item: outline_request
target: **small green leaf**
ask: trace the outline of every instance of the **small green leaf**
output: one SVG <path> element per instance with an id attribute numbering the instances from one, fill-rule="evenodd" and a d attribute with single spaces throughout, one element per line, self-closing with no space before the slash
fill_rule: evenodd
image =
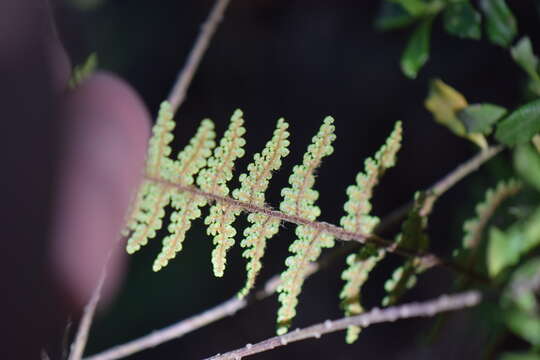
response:
<path id="1" fill-rule="evenodd" d="M 487 253 L 487 265 L 490 276 L 494 277 L 498 275 L 501 270 L 511 263 L 515 263 L 516 259 L 515 252 L 508 252 L 507 246 L 508 242 L 506 234 L 502 231 L 495 227 L 491 227 L 489 234 L 489 241 Z"/>
<path id="2" fill-rule="evenodd" d="M 517 353 L 519 352 L 513 352 L 511 353 L 505 353 L 498 359 L 501 360 L 540 360 L 540 355 L 532 352 L 523 353 L 523 352 Z"/>
<path id="3" fill-rule="evenodd" d="M 406 48 L 401 58 L 401 67 L 404 74 L 408 77 L 413 79 L 416 78 L 417 74 L 420 69 L 427 61 L 429 57 L 429 45 L 432 21 L 433 19 L 429 18 L 420 23 L 413 33 L 409 40 Z"/>
<path id="4" fill-rule="evenodd" d="M 504 108 L 493 104 L 485 103 L 477 104 L 470 105 L 457 113 L 458 119 L 462 122 L 466 129 L 467 133 L 482 133 L 487 135 L 491 133 L 493 124 L 506 114 L 507 110 Z"/>
<path id="5" fill-rule="evenodd" d="M 471 5 L 468 0 L 462 0 L 464 1 L 453 2 L 449 4 L 443 14 L 444 26 L 446 31 L 451 34 L 462 38 L 481 39 L 481 16 Z"/>
<path id="6" fill-rule="evenodd" d="M 510 330 L 532 344 L 537 346 L 540 345 L 540 318 L 538 315 L 523 311 L 516 308 L 508 309 L 504 314 L 504 319 L 506 324 Z"/>
<path id="7" fill-rule="evenodd" d="M 527 183 L 531 185 L 539 191 L 540 191 L 540 154 L 536 150 L 531 144 L 522 144 L 516 147 L 513 155 L 514 165 L 515 168 L 518 173 Z"/>
<path id="8" fill-rule="evenodd" d="M 425 101 L 425 106 L 433 115 L 435 121 L 446 127 L 458 136 L 466 138 L 473 142 L 483 149 L 487 147 L 487 142 L 484 136 L 480 133 L 468 133 L 463 122 L 458 119 L 458 113 L 466 108 L 468 104 L 464 96 L 456 90 L 439 79 L 436 79 L 431 82 L 428 96 Z"/>
<path id="9" fill-rule="evenodd" d="M 375 21 L 375 27 L 379 30 L 385 31 L 395 29 L 402 28 L 411 24 L 418 18 L 413 16 L 402 7 L 402 5 L 396 3 L 384 1 L 381 5 L 378 16 Z"/>
<path id="10" fill-rule="evenodd" d="M 520 107 L 500 122 L 495 133 L 496 138 L 502 143 L 511 146 L 522 143 L 528 142 L 536 134 L 540 131 L 540 100 L 535 100 Z"/>
<path id="11" fill-rule="evenodd" d="M 504 291 L 501 304 L 506 307 L 516 306 L 519 310 L 533 314 L 538 313 L 539 305 L 536 301 L 534 287 L 533 285 L 537 283 L 540 275 L 540 257 L 536 257 L 527 261 L 516 269 L 513 273 L 509 284 Z"/>
<path id="12" fill-rule="evenodd" d="M 89 77 L 96 69 L 98 65 L 98 59 L 96 53 L 91 53 L 85 60 L 82 64 L 77 65 L 73 68 L 71 76 L 68 85 L 70 89 L 74 89 Z"/>
<path id="13" fill-rule="evenodd" d="M 505 47 L 509 46 L 517 34 L 517 24 L 516 19 L 504 0 L 481 0 L 480 5 L 486 17 L 485 27 L 489 40 L 493 43 Z"/>
<path id="14" fill-rule="evenodd" d="M 389 0 L 392 2 L 401 5 L 410 15 L 417 16 L 422 14 L 426 11 L 427 7 L 427 4 L 422 0 Z"/>
<path id="15" fill-rule="evenodd" d="M 511 54 L 516 63 L 518 63 L 528 74 L 532 79 L 536 81 L 540 81 L 540 77 L 537 70 L 538 68 L 538 58 L 533 52 L 533 51 L 530 39 L 527 37 L 523 37 L 515 46 L 511 48 Z"/>
<path id="16" fill-rule="evenodd" d="M 526 254 L 533 249 L 540 245 L 540 208 L 536 208 L 532 214 L 528 218 L 513 225 L 508 229 L 504 231 L 494 227 L 490 228 L 487 252 L 487 265 L 490 276 L 495 277 L 503 270 L 518 263 L 520 257 Z"/>

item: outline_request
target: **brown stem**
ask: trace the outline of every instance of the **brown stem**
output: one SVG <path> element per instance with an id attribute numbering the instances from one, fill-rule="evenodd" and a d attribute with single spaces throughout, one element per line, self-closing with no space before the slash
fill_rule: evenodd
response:
<path id="1" fill-rule="evenodd" d="M 209 200 L 220 202 L 245 211 L 256 213 L 262 213 L 270 217 L 274 218 L 287 222 L 310 227 L 319 232 L 326 232 L 341 240 L 350 241 L 356 241 L 362 244 L 371 243 L 389 252 L 408 258 L 414 257 L 419 258 L 422 267 L 425 269 L 441 265 L 481 281 L 485 281 L 485 278 L 449 260 L 445 260 L 432 253 L 420 252 L 398 246 L 396 242 L 385 239 L 375 234 L 367 234 L 351 232 L 330 223 L 313 221 L 299 216 L 286 214 L 280 211 L 227 197 L 203 191 L 193 186 L 187 186 L 175 183 L 162 179 L 146 176 L 145 179 L 180 191 L 187 192 L 204 197 Z"/>

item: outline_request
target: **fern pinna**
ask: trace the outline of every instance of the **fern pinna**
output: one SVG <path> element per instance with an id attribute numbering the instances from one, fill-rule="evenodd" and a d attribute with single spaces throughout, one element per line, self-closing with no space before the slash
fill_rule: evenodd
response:
<path id="1" fill-rule="evenodd" d="M 227 130 L 216 148 L 214 125 L 208 118 L 202 121 L 195 135 L 175 159 L 171 158 L 172 131 L 175 126 L 170 104 L 164 101 L 161 106 L 149 145 L 144 179 L 134 200 L 125 231 L 129 237 L 127 244 L 128 253 L 135 253 L 152 238 L 161 227 L 167 204 L 173 208 L 168 229 L 169 233 L 163 240 L 163 246 L 153 265 L 153 271 L 160 271 L 180 251 L 192 221 L 202 215 L 201 208 L 211 202 L 210 212 L 204 221 L 207 226 L 207 233 L 213 237 L 214 249 L 211 257 L 215 276 L 222 277 L 226 267 L 228 250 L 234 245 L 237 232 L 233 225 L 236 217 L 244 211 L 249 213 L 247 218 L 249 225 L 243 232 L 240 244 L 245 250 L 247 277 L 245 285 L 237 295 L 245 297 L 254 286 L 261 267 L 267 241 L 278 233 L 281 221 L 296 223 L 296 238 L 289 247 L 292 254 L 285 261 L 286 269 L 282 274 L 279 289 L 278 334 L 285 333 L 295 315 L 299 297 L 311 263 L 317 260 L 323 248 L 333 247 L 334 239 L 359 240 L 367 244 L 356 254 L 350 255 L 347 260 L 348 267 L 342 275 L 346 283 L 341 295 L 347 316 L 362 312 L 360 302 L 360 289 L 370 271 L 383 256 L 386 250 L 368 241 L 379 218 L 370 215 L 371 207 L 370 200 L 375 186 L 386 169 L 394 165 L 401 142 L 401 125 L 399 121 L 385 144 L 374 157 L 366 160 L 365 171 L 357 176 L 356 183 L 347 189 L 348 200 L 345 206 L 346 215 L 341 219 L 341 227 L 315 221 L 322 211 L 315 204 L 319 194 L 314 188 L 316 170 L 320 166 L 322 159 L 333 152 L 332 142 L 335 138 L 334 118 L 326 117 L 303 157 L 302 163 L 295 166 L 289 180 L 290 186 L 282 189 L 280 211 L 271 209 L 265 202 L 265 194 L 273 172 L 281 168 L 283 158 L 289 154 L 289 124 L 283 119 L 278 120 L 272 137 L 260 153 L 255 154 L 245 173 L 239 176 L 240 187 L 231 191 L 226 184 L 232 179 L 235 160 L 244 156 L 245 134 L 243 115 L 239 109 L 234 112 Z M 360 329 L 350 328 L 347 340 L 352 343 Z"/>

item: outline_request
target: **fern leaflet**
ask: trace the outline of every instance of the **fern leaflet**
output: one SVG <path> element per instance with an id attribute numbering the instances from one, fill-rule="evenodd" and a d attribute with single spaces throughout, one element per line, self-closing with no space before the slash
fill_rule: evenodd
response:
<path id="1" fill-rule="evenodd" d="M 402 231 L 398 236 L 396 242 L 398 245 L 413 251 L 417 251 L 421 253 L 428 249 L 429 239 L 425 232 L 427 225 L 427 215 L 423 215 L 423 211 L 425 204 L 430 199 L 424 193 L 418 192 L 415 195 L 415 202 L 407 218 L 402 225 Z M 402 295 L 416 284 L 416 275 L 424 271 L 420 257 L 413 257 L 407 259 L 403 265 L 395 270 L 391 278 L 385 282 L 385 288 L 387 294 L 383 300 L 383 306 L 387 306 L 394 305 Z"/>
<path id="2" fill-rule="evenodd" d="M 280 168 L 282 164 L 281 159 L 288 155 L 289 133 L 287 130 L 288 126 L 284 119 L 279 119 L 276 126 L 273 137 L 266 145 L 261 154 L 254 154 L 254 160 L 248 167 L 248 173 L 241 174 L 239 179 L 241 184 L 240 188 L 233 191 L 233 197 L 239 200 L 264 206 L 265 199 L 264 195 L 272 175 L 272 171 Z M 248 221 L 252 224 L 244 230 L 244 238 L 241 243 L 241 247 L 248 248 L 243 252 L 243 256 L 249 260 L 246 266 L 247 276 L 246 284 L 243 289 L 239 292 L 239 296 L 245 296 L 254 285 L 258 273 L 262 266 L 261 259 L 264 254 L 266 245 L 266 241 L 276 234 L 279 229 L 279 220 L 260 213 L 253 213 L 248 216 Z"/>
<path id="3" fill-rule="evenodd" d="M 279 208 L 286 214 L 299 216 L 312 221 L 320 215 L 320 208 L 314 205 L 318 197 L 318 192 L 312 188 L 315 181 L 314 171 L 319 167 L 322 159 L 333 152 L 332 142 L 335 138 L 333 122 L 333 118 L 326 117 L 318 133 L 313 137 L 312 142 L 304 156 L 302 164 L 295 166 L 289 180 L 290 187 L 282 189 L 283 200 Z M 285 263 L 288 268 L 281 274 L 281 283 L 278 289 L 281 306 L 278 311 L 278 326 L 277 333 L 281 335 L 285 333 L 296 313 L 296 307 L 301 289 L 306 276 L 306 272 L 308 263 L 317 260 L 323 247 L 329 248 L 334 245 L 333 236 L 300 224 L 296 229 L 297 238 L 292 244 L 289 249 L 294 255 L 287 258 Z"/>
<path id="4" fill-rule="evenodd" d="M 352 185 L 347 188 L 347 194 L 349 198 L 344 207 L 346 215 L 341 218 L 341 224 L 346 230 L 354 232 L 371 233 L 380 220 L 376 217 L 369 215 L 372 207 L 370 201 L 375 187 L 378 183 L 380 178 L 387 169 L 395 165 L 396 155 L 401 146 L 402 132 L 401 122 L 397 122 L 392 133 L 373 159 L 368 157 L 365 162 L 365 173 L 359 173 L 356 178 L 356 185 Z M 364 311 L 360 301 L 360 292 L 363 285 L 368 278 L 370 272 L 384 256 L 385 252 L 371 244 L 367 244 L 358 253 L 349 255 L 346 260 L 348 267 L 342 274 L 342 279 L 346 281 L 340 296 L 346 316 L 358 315 Z M 357 338 L 361 328 L 351 325 L 347 330 L 346 343 L 353 343 Z"/>

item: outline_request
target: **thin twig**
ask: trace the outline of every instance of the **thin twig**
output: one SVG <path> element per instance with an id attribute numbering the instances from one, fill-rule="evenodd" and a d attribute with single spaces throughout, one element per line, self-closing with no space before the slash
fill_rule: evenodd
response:
<path id="1" fill-rule="evenodd" d="M 502 151 L 505 148 L 501 146 L 494 146 L 480 152 L 470 159 L 460 165 L 438 181 L 425 190 L 431 197 L 430 207 L 432 207 L 435 200 L 451 188 L 458 182 L 479 168 L 483 164 Z M 390 227 L 401 220 L 408 212 L 413 204 L 413 200 L 396 209 L 386 216 L 376 228 L 376 232 L 379 232 Z"/>
<path id="2" fill-rule="evenodd" d="M 246 298 L 240 298 L 236 295 L 212 308 L 167 327 L 153 332 L 147 335 L 131 341 L 127 343 L 113 347 L 107 350 L 84 359 L 85 360 L 112 360 L 119 359 L 156 346 L 163 343 L 182 336 L 228 316 L 232 316 L 238 311 L 244 308 L 249 304 L 266 298 L 275 293 L 280 281 L 280 275 L 275 275 L 267 281 L 261 289 L 254 294 Z M 308 277 L 319 270 L 326 263 L 322 262 L 309 264 Z"/>
<path id="3" fill-rule="evenodd" d="M 195 44 L 188 56 L 186 63 L 180 72 L 168 97 L 168 101 L 171 105 L 172 112 L 175 113 L 184 101 L 187 91 L 201 61 L 218 26 L 222 19 L 225 11 L 230 0 L 217 0 L 206 21 L 202 24 L 200 33 L 195 42 Z"/>
<path id="4" fill-rule="evenodd" d="M 85 360 L 112 360 L 119 359 L 155 346 L 173 339 L 179 338 L 206 325 L 224 318 L 235 312 L 240 310 L 256 300 L 261 300 L 273 294 L 277 288 L 280 279 L 280 275 L 275 275 L 266 282 L 262 289 L 252 296 L 245 299 L 240 299 L 235 296 L 228 300 L 202 313 L 180 321 L 170 326 L 163 329 L 157 330 L 149 334 L 121 345 L 116 346 L 95 355 L 85 358 Z M 439 194 L 442 194 L 440 184 L 445 184 L 442 189 L 445 191 L 449 188 L 448 184 L 450 184 L 448 178 L 452 179 L 451 184 L 455 183 L 478 168 L 483 163 L 487 161 L 497 154 L 501 149 L 497 148 L 493 148 L 475 156 L 455 169 L 454 171 L 432 186 L 433 189 L 439 189 Z M 318 263 L 313 263 L 309 264 L 310 268 L 308 276 L 314 273 L 327 264 L 326 257 Z M 382 231 L 392 223 L 383 219 L 383 226 L 378 227 L 378 231 Z M 455 175 L 451 175 L 456 171 L 460 176 Z"/>
<path id="5" fill-rule="evenodd" d="M 241 299 L 234 297 L 208 310 L 165 328 L 161 329 L 143 337 L 115 347 L 101 353 L 85 358 L 85 360 L 106 360 L 119 359 L 141 351 L 145 349 L 151 348 L 168 341 L 182 336 L 194 330 L 216 321 L 226 316 L 230 316 L 246 306 L 247 299 Z"/>
<path id="6" fill-rule="evenodd" d="M 110 251 L 102 268 L 98 282 L 92 293 L 92 295 L 89 301 L 84 308 L 83 315 L 81 320 L 73 343 L 72 343 L 68 360 L 81 360 L 87 341 L 92 322 L 101 294 L 102 289 L 106 279 L 107 267 L 109 261 L 113 250 Z"/>
<path id="7" fill-rule="evenodd" d="M 332 321 L 328 320 L 322 323 L 310 326 L 303 329 L 298 329 L 285 335 L 274 337 L 255 344 L 248 344 L 242 348 L 221 355 L 217 355 L 207 359 L 212 360 L 239 359 L 286 345 L 290 343 L 310 338 L 320 338 L 322 335 L 345 329 L 350 326 L 357 326 L 366 327 L 373 324 L 397 321 L 395 320 L 417 317 L 430 317 L 439 313 L 457 310 L 475 306 L 481 302 L 481 294 L 477 291 L 470 291 L 451 295 L 445 295 L 433 300 L 422 302 L 416 302 L 388 308 L 382 309 L 375 308 L 370 311 L 357 316 L 347 317 Z"/>

